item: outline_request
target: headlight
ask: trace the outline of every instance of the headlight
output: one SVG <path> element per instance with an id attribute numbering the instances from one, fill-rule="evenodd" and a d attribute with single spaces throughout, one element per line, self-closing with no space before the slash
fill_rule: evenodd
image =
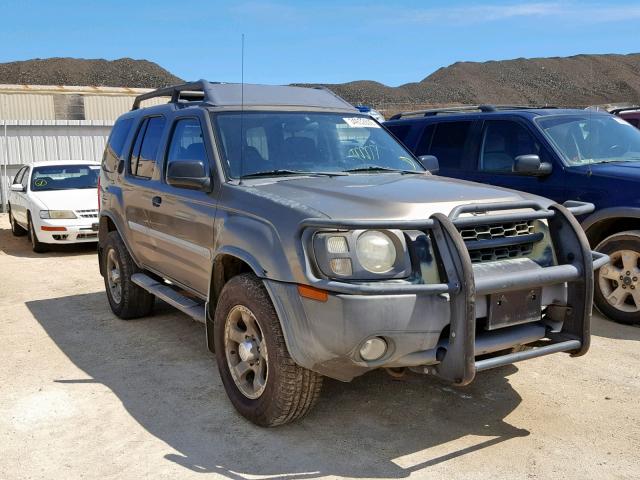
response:
<path id="1" fill-rule="evenodd" d="M 395 246 L 389 236 L 379 231 L 366 231 L 358 237 L 356 245 L 356 254 L 359 261 L 363 268 L 372 273 L 385 273 L 391 270 L 395 264 L 397 255 Z"/>
<path id="2" fill-rule="evenodd" d="M 400 279 L 408 277 L 411 272 L 411 264 L 404 234 L 399 230 L 351 230 L 347 231 L 319 232 L 313 236 L 313 247 L 315 263 L 324 276 L 337 279 L 360 280 Z"/>
<path id="3" fill-rule="evenodd" d="M 73 211 L 63 210 L 40 210 L 40 218 L 45 219 L 73 219 L 77 218 Z"/>

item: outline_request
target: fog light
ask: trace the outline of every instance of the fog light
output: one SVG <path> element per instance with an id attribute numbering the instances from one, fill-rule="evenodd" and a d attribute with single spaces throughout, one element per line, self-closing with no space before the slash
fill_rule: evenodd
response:
<path id="1" fill-rule="evenodd" d="M 360 355 L 364 360 L 369 361 L 378 360 L 386 353 L 387 349 L 387 342 L 383 338 L 377 337 L 372 337 L 363 343 L 360 349 Z"/>

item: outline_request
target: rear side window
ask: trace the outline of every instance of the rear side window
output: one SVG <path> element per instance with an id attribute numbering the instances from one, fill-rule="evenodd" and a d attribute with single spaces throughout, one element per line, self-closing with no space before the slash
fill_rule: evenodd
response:
<path id="1" fill-rule="evenodd" d="M 469 134 L 471 128 L 472 122 L 468 121 L 462 122 L 450 122 L 440 123 L 436 126 L 428 153 L 421 153 L 421 155 L 427 154 L 437 156 L 441 168 L 460 169 L 462 166 L 463 158 L 465 147 Z"/>
<path id="2" fill-rule="evenodd" d="M 399 140 L 406 145 L 406 140 L 411 129 L 411 124 L 397 124 L 395 125 L 387 125 L 388 130 Z"/>
<path id="3" fill-rule="evenodd" d="M 148 179 L 152 178 L 155 167 L 157 155 L 165 124 L 166 123 L 164 117 L 151 117 L 144 120 L 139 130 L 130 159 L 130 171 L 132 175 L 142 178 Z"/>
<path id="4" fill-rule="evenodd" d="M 423 131 L 414 153 L 418 156 L 429 155 L 432 143 L 433 135 L 435 128 L 435 124 L 427 125 Z"/>
<path id="5" fill-rule="evenodd" d="M 133 118 L 128 118 L 117 120 L 111 131 L 107 145 L 103 162 L 103 169 L 106 171 L 111 172 L 115 171 L 119 162 L 123 156 L 123 152 L 126 140 L 133 122 Z"/>
<path id="6" fill-rule="evenodd" d="M 178 120 L 175 124 L 167 158 L 167 166 L 172 163 L 183 160 L 188 160 L 190 161 L 199 160 L 208 165 L 206 151 L 203 138 L 203 132 L 198 119 L 192 118 Z"/>

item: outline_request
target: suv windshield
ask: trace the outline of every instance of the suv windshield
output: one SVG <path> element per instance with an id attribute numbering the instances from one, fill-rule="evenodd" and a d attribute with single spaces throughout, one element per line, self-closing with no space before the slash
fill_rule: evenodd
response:
<path id="1" fill-rule="evenodd" d="M 640 131 L 625 121 L 615 116 L 597 115 L 586 114 L 546 117 L 536 119 L 537 123 L 551 143 L 556 146 L 568 164 L 572 166 L 597 163 L 636 161 L 640 161 Z"/>
<path id="2" fill-rule="evenodd" d="M 63 190 L 70 189 L 80 189 L 97 188 L 98 175 L 100 167 L 97 165 L 78 165 L 43 166 L 34 168 L 31 180 L 31 191 L 38 191 Z"/>
<path id="3" fill-rule="evenodd" d="M 298 175 L 333 172 L 373 173 L 404 172 L 425 172 L 424 168 L 415 160 L 409 152 L 371 118 L 352 114 L 344 114 L 281 112 L 233 112 L 214 114 L 214 121 L 223 152 L 228 174 L 232 178 L 249 175 L 253 176 Z"/>

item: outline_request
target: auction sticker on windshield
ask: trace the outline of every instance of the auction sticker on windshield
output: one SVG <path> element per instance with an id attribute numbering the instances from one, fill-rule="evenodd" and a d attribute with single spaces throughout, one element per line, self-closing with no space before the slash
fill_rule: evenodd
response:
<path id="1" fill-rule="evenodd" d="M 378 124 L 373 120 L 369 118 L 361 117 L 348 117 L 343 119 L 350 127 L 355 128 L 380 128 L 379 124 Z"/>

